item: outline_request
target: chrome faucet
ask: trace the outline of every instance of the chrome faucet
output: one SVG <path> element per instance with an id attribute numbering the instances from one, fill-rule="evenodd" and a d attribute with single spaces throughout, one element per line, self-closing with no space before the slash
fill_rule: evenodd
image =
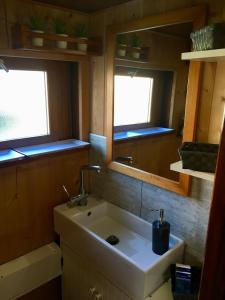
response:
<path id="1" fill-rule="evenodd" d="M 116 156 L 116 161 L 120 162 L 124 163 L 122 162 L 129 164 L 129 165 L 133 165 L 134 164 L 134 160 L 132 156 L 118 156 L 117 158 Z"/>
<path id="2" fill-rule="evenodd" d="M 80 172 L 80 191 L 79 195 L 75 196 L 70 196 L 70 195 L 65 186 L 64 184 L 63 187 L 63 188 L 67 195 L 69 200 L 67 204 L 69 207 L 78 206 L 83 206 L 87 205 L 87 199 L 89 194 L 85 191 L 84 182 L 84 172 L 85 170 L 90 171 L 96 171 L 99 175 L 101 171 L 101 167 L 97 165 L 85 165 L 81 167 Z"/>

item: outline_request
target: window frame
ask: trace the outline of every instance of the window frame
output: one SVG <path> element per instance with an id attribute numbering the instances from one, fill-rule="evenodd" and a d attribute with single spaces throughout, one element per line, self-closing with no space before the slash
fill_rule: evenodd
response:
<path id="1" fill-rule="evenodd" d="M 46 138 L 47 138 L 51 135 L 50 132 L 51 131 L 50 124 L 50 117 L 49 106 L 48 87 L 48 81 L 47 70 L 29 70 L 14 68 L 10 68 L 11 70 L 22 71 L 33 71 L 44 72 L 45 82 L 45 94 L 46 96 L 47 93 L 47 98 L 45 95 L 46 107 L 45 105 L 45 107 L 47 115 L 47 128 L 49 132 L 49 134 L 38 135 L 24 138 L 17 138 L 6 140 L 0 141 L 0 145 L 9 143 L 12 147 L 14 145 L 14 141 L 16 146 L 18 143 L 18 141 L 20 141 L 24 142 L 29 140 L 33 140 L 38 142 L 40 139 L 40 143 L 45 142 Z"/>
<path id="2" fill-rule="evenodd" d="M 80 123 L 78 119 L 79 117 L 79 112 L 77 111 L 79 108 L 77 101 L 79 96 L 78 87 L 78 65 L 75 61 L 72 65 L 67 62 L 59 62 L 47 60 L 20 58 L 7 58 L 4 59 L 5 63 L 9 69 L 35 71 L 43 71 L 47 72 L 48 109 L 49 128 L 50 134 L 46 135 L 5 141 L 0 141 L 0 150 L 14 148 L 43 144 L 73 138 L 79 138 Z M 57 118 L 59 114 L 60 104 L 63 106 L 62 103 L 57 103 L 56 108 L 54 102 L 55 98 L 54 93 L 54 82 L 63 78 L 61 77 L 57 79 L 57 75 L 59 75 L 59 70 L 61 68 L 64 70 L 68 69 L 68 77 L 63 81 L 68 80 L 69 91 L 67 91 L 67 108 L 68 112 L 63 111 L 63 118 L 68 117 L 66 126 L 68 130 L 68 132 L 64 129 L 58 129 L 60 128 L 57 124 Z M 59 97 L 57 94 L 56 98 L 58 102 Z M 57 74 L 54 75 L 54 70 Z M 52 76 L 49 76 L 50 72 Z"/>
<path id="3" fill-rule="evenodd" d="M 149 96 L 148 107 L 150 107 L 150 112 L 149 114 L 150 122 L 137 123 L 121 125 L 113 126 L 114 127 L 114 131 L 117 132 L 127 130 L 131 130 L 145 128 L 150 127 L 152 114 L 151 109 L 152 107 L 152 102 L 154 90 L 154 76 L 148 75 L 150 76 L 144 75 L 144 76 L 142 75 L 137 77 L 142 78 L 148 78 L 153 80 L 152 85 L 151 96 L 151 100 Z M 114 87 L 115 85 L 115 76 L 122 76 L 133 77 L 128 74 L 120 74 L 116 73 L 114 76 Z M 151 103 L 149 103 L 150 101 Z M 115 118 L 115 115 L 114 116 Z"/>
<path id="4" fill-rule="evenodd" d="M 153 80 L 152 97 L 151 101 L 150 118 L 150 122 L 146 123 L 130 124 L 118 126 L 114 126 L 114 120 L 113 121 L 113 131 L 116 132 L 126 131 L 154 127 L 163 127 L 159 123 L 159 116 L 161 115 L 156 112 L 159 106 L 157 99 L 160 98 L 162 102 L 163 96 L 159 94 L 159 90 L 158 86 L 163 83 L 165 85 L 164 76 L 167 72 L 173 74 L 173 79 L 171 83 L 170 101 L 173 101 L 174 96 L 172 90 L 173 85 L 174 87 L 175 77 L 176 71 L 172 69 L 164 70 L 160 68 L 143 68 L 134 66 L 134 67 L 130 66 L 118 65 L 115 66 L 114 83 L 115 85 L 115 75 L 130 76 L 129 73 L 135 71 L 133 70 L 138 69 L 138 77 L 152 78 Z M 170 128 L 170 124 L 168 124 L 167 128 Z M 114 113 L 112 118 L 114 119 Z"/>

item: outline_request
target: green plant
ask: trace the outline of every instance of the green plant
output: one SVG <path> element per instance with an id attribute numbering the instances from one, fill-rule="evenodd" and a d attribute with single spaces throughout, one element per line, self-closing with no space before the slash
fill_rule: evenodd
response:
<path id="1" fill-rule="evenodd" d="M 77 25 L 77 26 L 75 30 L 75 33 L 76 37 L 85 38 L 89 37 L 88 36 L 88 28 L 86 24 L 81 24 Z"/>
<path id="2" fill-rule="evenodd" d="M 66 34 L 67 32 L 67 26 L 65 22 L 63 20 L 59 19 L 55 19 L 54 22 L 54 29 L 56 34 Z"/>
<path id="3" fill-rule="evenodd" d="M 126 45 L 127 43 L 127 36 L 124 34 L 118 34 L 117 37 L 117 43 L 122 45 Z"/>
<path id="4" fill-rule="evenodd" d="M 141 40 L 139 36 L 135 35 L 133 35 L 131 39 L 131 47 L 138 48 L 142 47 L 141 46 Z"/>
<path id="5" fill-rule="evenodd" d="M 36 30 L 43 31 L 45 26 L 44 18 L 40 16 L 36 15 L 34 15 L 29 18 L 28 25 L 31 30 Z"/>

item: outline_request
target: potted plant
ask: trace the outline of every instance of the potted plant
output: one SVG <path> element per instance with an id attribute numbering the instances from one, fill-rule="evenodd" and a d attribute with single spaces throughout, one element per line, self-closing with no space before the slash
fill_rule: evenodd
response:
<path id="1" fill-rule="evenodd" d="M 120 57 L 125 57 L 126 55 L 127 38 L 128 37 L 124 34 L 118 34 L 117 37 L 117 42 L 118 46 L 117 51 L 117 55 Z"/>
<path id="2" fill-rule="evenodd" d="M 68 37 L 67 31 L 67 27 L 65 22 L 63 20 L 59 19 L 55 19 L 54 22 L 54 30 L 57 35 L 63 37 Z M 57 40 L 56 43 L 57 48 L 66 49 L 67 47 L 67 41 L 59 40 Z"/>
<path id="3" fill-rule="evenodd" d="M 133 48 L 132 51 L 132 57 L 136 59 L 140 59 L 141 42 L 141 40 L 139 36 L 137 35 L 133 35 L 131 39 L 131 47 Z"/>
<path id="4" fill-rule="evenodd" d="M 88 28 L 86 24 L 79 24 L 76 28 L 75 32 L 76 38 L 77 36 L 80 40 L 84 40 L 82 41 L 84 42 L 80 41 L 77 43 L 77 49 L 80 51 L 85 52 L 87 51 L 88 43 L 87 45 L 88 35 Z"/>
<path id="5" fill-rule="evenodd" d="M 29 27 L 32 32 L 40 33 L 44 33 L 44 20 L 41 16 L 35 15 L 30 17 L 28 25 Z M 44 42 L 44 39 L 41 37 L 33 37 L 32 40 L 32 45 L 35 46 L 42 47 Z"/>

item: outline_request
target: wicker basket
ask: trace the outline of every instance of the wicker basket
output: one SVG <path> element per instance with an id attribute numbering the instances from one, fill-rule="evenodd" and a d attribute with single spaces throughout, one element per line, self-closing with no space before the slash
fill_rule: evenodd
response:
<path id="1" fill-rule="evenodd" d="M 198 171 L 209 172 L 213 173 L 215 172 L 217 157 L 219 145 L 215 144 L 199 143 L 184 142 L 183 144 L 179 150 L 179 152 L 182 162 L 184 170 L 185 169 L 190 169 Z"/>
<path id="2" fill-rule="evenodd" d="M 214 49 L 225 48 L 225 22 L 223 23 L 218 23 L 212 24 L 201 29 L 195 32 L 191 33 L 190 37 L 191 37 L 193 44 L 193 51 L 197 51 Z"/>

